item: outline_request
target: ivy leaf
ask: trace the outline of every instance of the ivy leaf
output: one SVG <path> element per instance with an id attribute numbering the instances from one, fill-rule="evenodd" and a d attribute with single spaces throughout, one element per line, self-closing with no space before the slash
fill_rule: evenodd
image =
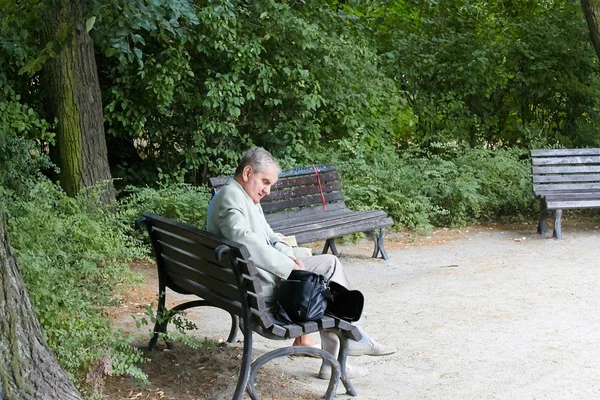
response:
<path id="1" fill-rule="evenodd" d="M 90 32 L 94 25 L 97 17 L 93 16 L 86 21 L 86 31 L 89 32 Z"/>

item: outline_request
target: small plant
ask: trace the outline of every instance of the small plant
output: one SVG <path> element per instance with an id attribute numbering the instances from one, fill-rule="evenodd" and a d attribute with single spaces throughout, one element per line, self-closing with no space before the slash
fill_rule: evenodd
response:
<path id="1" fill-rule="evenodd" d="M 167 310 L 163 312 L 155 313 L 154 308 L 154 302 L 148 305 L 139 307 L 144 310 L 144 316 L 140 318 L 133 317 L 136 322 L 136 326 L 139 330 L 143 326 L 147 326 L 151 324 L 153 329 L 155 324 L 161 324 L 167 322 L 173 325 L 176 329 L 176 333 L 169 333 L 169 330 L 165 333 L 160 332 L 158 339 L 168 342 L 180 342 L 192 348 L 201 348 L 205 346 L 205 342 L 198 339 L 187 333 L 198 329 L 197 325 L 185 317 L 186 315 L 185 311 L 177 311 Z M 148 334 L 151 338 L 155 333 L 152 329 Z"/>

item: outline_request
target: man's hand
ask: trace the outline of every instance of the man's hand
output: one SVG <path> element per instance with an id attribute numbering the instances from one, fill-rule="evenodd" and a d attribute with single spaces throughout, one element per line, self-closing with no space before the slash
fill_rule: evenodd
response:
<path id="1" fill-rule="evenodd" d="M 303 261 L 302 261 L 299 259 L 292 259 L 296 265 L 295 265 L 293 269 L 296 270 L 304 270 L 305 268 Z"/>

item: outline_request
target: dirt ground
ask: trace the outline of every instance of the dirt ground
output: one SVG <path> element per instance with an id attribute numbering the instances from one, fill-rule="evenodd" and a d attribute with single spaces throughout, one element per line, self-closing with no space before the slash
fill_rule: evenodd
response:
<path id="1" fill-rule="evenodd" d="M 427 236 L 396 235 L 385 242 L 390 261 L 370 259 L 372 248 L 368 241 L 338 246 L 349 280 L 366 295 L 366 331 L 380 341 L 397 346 L 400 351 L 387 357 L 354 357 L 349 362 L 369 368 L 369 376 L 352 381 L 362 399 L 600 399 L 600 317 L 600 245 L 600 224 L 563 220 L 563 241 L 535 234 L 535 225 L 505 226 L 476 226 L 459 230 L 436 230 Z M 160 350 L 147 354 L 151 361 L 141 366 L 153 383 L 143 386 L 128 378 L 110 377 L 103 392 L 106 399 L 231 399 L 234 390 L 241 360 L 241 342 L 231 345 L 222 344 L 229 331 L 229 316 L 222 311 L 207 308 L 191 311 L 187 316 L 200 327 L 193 334 L 200 339 L 207 338 L 216 345 L 193 349 L 180 345 L 173 351 Z M 256 386 L 262 399 L 315 399 L 323 396 L 327 383 L 316 378 L 320 361 L 308 358 L 285 358 L 268 363 L 261 371 Z M 136 262 L 131 266 L 145 278 L 142 286 L 130 292 L 122 308 L 110 310 L 117 326 L 137 335 L 136 343 L 145 347 L 147 332 L 136 330 L 132 314 L 141 317 L 139 306 L 153 302 L 156 293 L 155 267 L 149 262 Z M 255 334 L 254 356 L 290 343 L 267 340 Z M 337 398 L 349 399 L 340 383 Z M 168 294 L 173 305 L 185 297 Z"/>

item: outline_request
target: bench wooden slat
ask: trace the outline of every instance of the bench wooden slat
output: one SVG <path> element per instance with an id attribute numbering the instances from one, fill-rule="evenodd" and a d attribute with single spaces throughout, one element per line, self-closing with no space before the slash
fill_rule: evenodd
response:
<path id="1" fill-rule="evenodd" d="M 272 191 L 278 191 L 286 189 L 292 187 L 304 186 L 309 185 L 318 185 L 319 180 L 322 185 L 328 183 L 339 182 L 340 180 L 338 171 L 334 171 L 323 174 L 319 174 L 319 178 L 317 181 L 316 175 L 307 175 L 296 177 L 289 177 L 278 180 L 272 187 Z M 267 196 L 265 199 L 269 197 Z"/>
<path id="2" fill-rule="evenodd" d="M 284 178 L 290 176 L 297 176 L 310 174 L 314 174 L 314 168 L 316 168 L 319 174 L 323 174 L 328 172 L 337 171 L 336 165 L 332 164 L 322 164 L 320 165 L 310 166 L 306 166 L 294 168 L 289 169 L 281 171 L 279 175 L 280 178 Z"/>
<path id="3" fill-rule="evenodd" d="M 533 183 L 550 183 L 573 182 L 600 182 L 600 175 L 596 174 L 575 174 L 571 175 L 533 175 Z"/>
<path id="4" fill-rule="evenodd" d="M 200 238 L 204 246 L 218 247 L 221 244 L 225 244 L 238 254 L 243 258 L 248 259 L 250 256 L 245 246 L 239 244 L 239 243 L 224 239 L 221 239 L 210 233 L 201 230 L 195 227 L 184 224 L 150 213 L 145 213 L 142 215 L 150 221 L 150 226 L 160 228 L 164 230 L 169 231 L 179 236 L 196 241 Z"/>
<path id="5" fill-rule="evenodd" d="M 577 166 L 540 166 L 531 168 L 534 175 L 555 174 L 565 174 L 590 173 L 596 173 L 600 172 L 600 165 L 596 166 L 596 165 L 581 165 Z"/>
<path id="6" fill-rule="evenodd" d="M 194 241 L 195 233 L 188 230 L 187 234 L 183 228 L 176 226 L 171 227 L 174 232 L 168 232 L 169 227 L 162 222 L 156 224 L 154 220 L 151 226 L 151 238 L 175 245 L 176 246 L 181 245 L 183 250 L 188 250 L 202 258 L 206 258 L 209 262 L 218 263 L 214 254 L 209 254 L 209 252 L 205 251 L 207 242 L 214 247 L 218 247 L 218 243 L 225 244 L 233 242 L 228 241 L 221 242 L 209 236 L 199 236 L 204 242 Z M 237 264 L 243 274 L 252 275 L 256 273 L 256 266 L 252 263 L 241 263 Z M 229 247 L 238 253 L 235 257 L 242 260 L 250 257 L 245 247 L 240 247 L 239 244 L 235 244 L 236 247 Z"/>
<path id="7" fill-rule="evenodd" d="M 345 211 L 349 210 L 342 201 L 334 203 L 327 204 L 327 211 L 325 211 L 322 205 L 318 206 L 314 206 L 298 209 L 281 211 L 273 213 L 265 214 L 265 217 L 271 226 L 278 223 L 282 220 L 288 220 L 298 218 L 309 218 L 327 212 L 327 213 L 340 210 Z"/>
<path id="8" fill-rule="evenodd" d="M 277 210 L 282 210 L 288 208 L 307 206 L 315 204 L 322 204 L 322 197 L 319 193 L 319 195 L 315 195 L 281 201 L 276 203 L 269 203 L 262 205 L 263 211 L 267 212 Z M 344 196 L 342 192 L 335 192 L 331 193 L 323 194 L 327 203 L 335 201 L 343 200 Z"/>
<path id="9" fill-rule="evenodd" d="M 324 329 L 331 328 L 335 327 L 336 323 L 335 324 L 335 319 L 330 316 L 326 315 L 320 320 L 316 322 L 318 323 L 318 324 L 321 329 Z"/>
<path id="10" fill-rule="evenodd" d="M 566 199 L 577 200 L 586 200 L 600 199 L 600 190 L 595 192 L 578 192 L 580 193 L 568 192 L 565 193 L 561 192 L 547 193 L 544 195 L 547 200 L 562 200 Z"/>
<path id="11" fill-rule="evenodd" d="M 261 201 L 261 205 L 276 203 L 289 199 L 316 194 L 320 194 L 322 189 L 323 193 L 341 191 L 341 182 L 325 183 L 320 187 L 316 185 L 300 187 L 296 187 L 288 189 L 272 192 Z"/>
<path id="12" fill-rule="evenodd" d="M 177 277 L 179 276 L 173 276 L 173 280 L 178 286 L 183 288 L 188 292 L 196 295 L 204 299 L 219 308 L 221 308 L 229 312 L 238 316 L 242 314 L 242 310 L 241 303 L 237 302 L 233 302 L 230 298 L 223 296 L 216 292 L 207 290 L 204 286 L 198 284 L 188 279 Z"/>
<path id="13" fill-rule="evenodd" d="M 182 250 L 160 241 L 161 247 L 161 252 L 173 260 L 197 270 L 200 270 L 199 266 L 203 266 L 201 273 L 208 276 L 215 278 L 224 283 L 232 285 L 237 285 L 237 281 L 232 270 L 228 268 L 224 268 L 214 261 L 198 258 Z M 245 287 L 249 291 L 256 293 L 262 293 L 262 286 L 259 281 L 258 277 L 248 275 L 243 273 L 242 275 Z"/>
<path id="14" fill-rule="evenodd" d="M 292 325 L 278 325 L 280 326 L 284 329 L 286 330 L 286 336 L 284 337 L 291 338 L 295 338 L 303 335 L 304 333 L 302 327 L 298 325 L 294 324 Z"/>
<path id="15" fill-rule="evenodd" d="M 204 266 L 209 275 L 214 277 L 222 282 L 232 285 L 237 285 L 236 279 L 232 270 L 228 268 L 224 268 L 210 260 L 200 258 L 159 240 L 161 247 L 161 253 L 168 257 L 170 259 L 191 268 L 197 268 L 197 266 Z"/>
<path id="16" fill-rule="evenodd" d="M 549 209 L 569 209 L 590 208 L 595 208 L 600 207 L 600 199 L 598 200 L 548 200 L 547 202 Z"/>
<path id="17" fill-rule="evenodd" d="M 297 243 L 302 244 L 324 239 L 341 237 L 348 234 L 360 232 L 368 232 L 378 228 L 385 227 L 393 225 L 391 218 L 385 218 L 387 219 L 362 221 L 360 224 L 353 226 L 343 225 L 330 228 L 296 233 L 294 235 L 296 238 Z M 282 233 L 289 235 L 283 229 Z"/>
<path id="18" fill-rule="evenodd" d="M 198 258 L 203 259 L 210 263 L 218 263 L 214 251 L 211 247 L 207 247 L 202 244 L 187 238 L 180 236 L 157 227 L 153 227 L 152 234 L 161 244 L 180 249 L 180 250 L 185 252 Z"/>
<path id="19" fill-rule="evenodd" d="M 333 218 L 326 218 L 315 220 L 311 220 L 304 223 L 299 222 L 283 229 L 291 229 L 300 232 L 337 226 L 339 225 L 354 224 L 364 220 L 386 218 L 387 216 L 384 212 L 375 210 L 374 211 L 354 212 Z"/>
<path id="20" fill-rule="evenodd" d="M 289 214 L 294 216 L 282 219 L 277 219 L 273 221 L 268 219 L 270 226 L 276 231 L 281 226 L 297 226 L 306 223 L 311 223 L 314 221 L 333 219 L 355 213 L 355 212 L 344 207 L 332 210 L 328 207 L 327 211 L 321 208 L 322 211 L 308 214 Z"/>
<path id="21" fill-rule="evenodd" d="M 536 166 L 541 165 L 556 165 L 579 164 L 600 164 L 600 156 L 593 156 L 562 157 L 538 158 L 531 158 L 532 165 Z"/>
<path id="22" fill-rule="evenodd" d="M 361 339 L 356 339 L 356 337 L 361 337 L 360 331 L 359 331 L 358 327 L 357 327 L 346 321 L 341 319 L 335 318 L 336 327 L 348 331 L 351 333 L 351 338 L 354 340 L 359 340 Z"/>
<path id="23" fill-rule="evenodd" d="M 208 301 L 214 305 L 236 315 L 241 316 L 242 314 L 241 299 L 238 292 L 238 296 L 233 296 L 217 289 L 218 285 L 208 287 L 201 282 L 182 275 L 175 273 L 171 270 L 167 270 L 167 275 L 170 280 L 179 287 L 184 288 L 188 294 L 194 294 Z M 262 296 L 258 296 L 248 293 L 247 298 L 250 308 L 251 313 L 262 323 L 264 328 L 269 328 L 271 323 L 269 319 L 265 317 L 266 306 Z M 183 270 L 178 269 L 179 272 Z"/>
<path id="24" fill-rule="evenodd" d="M 270 327 L 270 333 L 278 337 L 283 338 L 289 338 L 290 336 L 290 331 L 282 326 L 280 325 L 275 324 Z"/>
<path id="25" fill-rule="evenodd" d="M 560 149 L 538 150 L 531 150 L 531 157 L 546 157 L 571 155 L 575 156 L 580 155 L 596 155 L 600 154 L 600 148 L 585 148 L 581 149 Z"/>
<path id="26" fill-rule="evenodd" d="M 558 191 L 566 192 L 569 191 L 581 191 L 600 190 L 600 182 L 596 183 L 571 183 L 549 184 L 534 184 L 533 187 L 535 193 L 540 193 Z"/>
<path id="27" fill-rule="evenodd" d="M 217 291 L 233 301 L 241 301 L 240 293 L 236 285 L 224 283 L 207 275 L 196 269 L 171 258 L 164 254 L 160 254 L 165 264 L 167 274 L 175 283 L 182 279 L 190 280 L 197 284 Z"/>

